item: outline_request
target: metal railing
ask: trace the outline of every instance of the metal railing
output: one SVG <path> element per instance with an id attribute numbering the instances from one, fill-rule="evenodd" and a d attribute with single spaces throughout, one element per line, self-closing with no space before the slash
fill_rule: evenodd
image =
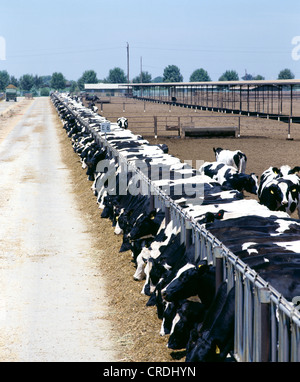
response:
<path id="1" fill-rule="evenodd" d="M 195 249 L 195 259 L 205 259 L 216 267 L 216 288 L 222 281 L 226 280 L 228 293 L 233 286 L 235 289 L 235 317 L 234 340 L 234 356 L 237 361 L 248 362 L 263 362 L 267 361 L 276 362 L 300 362 L 300 314 L 296 306 L 289 302 L 276 290 L 238 257 L 227 248 L 213 235 L 200 224 L 157 186 L 132 163 L 128 163 L 126 159 L 105 139 L 104 134 L 99 133 L 80 117 L 58 95 L 54 93 L 53 97 L 60 101 L 77 120 L 82 125 L 92 134 L 99 145 L 107 148 L 111 157 L 115 159 L 117 163 L 125 163 L 137 174 L 147 190 L 152 206 L 164 210 L 166 221 L 172 221 L 173 226 L 180 228 L 181 236 L 181 242 L 185 243 L 187 247 L 194 243 Z"/>

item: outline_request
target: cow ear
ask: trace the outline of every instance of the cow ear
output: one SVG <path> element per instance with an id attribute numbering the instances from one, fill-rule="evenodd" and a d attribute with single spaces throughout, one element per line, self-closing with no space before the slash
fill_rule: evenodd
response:
<path id="1" fill-rule="evenodd" d="M 199 270 L 200 269 L 204 266 L 207 266 L 207 260 L 201 260 L 199 259 L 196 263 L 196 265 L 195 263 L 197 269 Z"/>
<path id="2" fill-rule="evenodd" d="M 276 167 L 272 167 L 272 171 L 276 174 L 279 174 L 280 172 L 280 170 Z"/>
<path id="3" fill-rule="evenodd" d="M 288 174 L 294 174 L 300 171 L 300 166 L 295 166 L 293 169 L 289 170 Z"/>
<path id="4" fill-rule="evenodd" d="M 150 216 L 148 217 L 152 220 L 155 218 L 156 214 L 156 210 L 155 209 L 151 211 L 148 216 Z"/>

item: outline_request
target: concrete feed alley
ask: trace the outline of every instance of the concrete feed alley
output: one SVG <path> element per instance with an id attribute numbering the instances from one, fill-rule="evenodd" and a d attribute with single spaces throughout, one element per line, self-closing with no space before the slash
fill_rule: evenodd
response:
<path id="1" fill-rule="evenodd" d="M 105 298 L 104 283 L 92 255 L 90 234 L 78 209 L 72 190 L 69 171 L 62 162 L 59 147 L 59 142 L 54 125 L 54 112 L 49 98 L 37 98 L 27 105 L 24 112 L 0 143 L 0 189 L 0 360 L 8 361 L 118 361 L 111 337 L 112 329 L 107 318 L 107 306 Z"/>

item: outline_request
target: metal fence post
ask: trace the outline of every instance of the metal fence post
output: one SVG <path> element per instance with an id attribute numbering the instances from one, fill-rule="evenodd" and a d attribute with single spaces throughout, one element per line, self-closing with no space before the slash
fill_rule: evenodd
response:
<path id="1" fill-rule="evenodd" d="M 154 116 L 154 136 L 156 140 L 157 137 L 157 116 Z"/>
<path id="2" fill-rule="evenodd" d="M 278 361 L 281 362 L 288 362 L 289 360 L 289 348 L 290 336 L 289 331 L 290 321 L 287 315 L 286 316 L 280 308 L 278 313 L 279 319 L 279 323 L 278 327 L 279 331 L 278 340 Z"/>
<path id="3" fill-rule="evenodd" d="M 270 310 L 270 289 L 262 287 L 258 289 L 258 298 L 260 305 L 260 357 L 259 362 L 268 362 L 270 359 L 270 335 L 271 331 Z"/>
<path id="4" fill-rule="evenodd" d="M 243 336 L 243 342 L 244 346 L 243 351 L 244 362 L 252 362 L 253 360 L 252 343 L 253 345 L 253 304 L 252 285 L 249 278 L 245 277 L 244 284 L 244 312 L 243 317 L 244 315 Z"/>
<path id="5" fill-rule="evenodd" d="M 184 218 L 180 215 L 179 214 L 180 230 L 180 240 L 181 244 L 184 243 L 185 243 L 185 236 L 186 232 L 185 227 L 185 222 Z"/>
<path id="6" fill-rule="evenodd" d="M 199 259 L 200 255 L 201 248 L 200 239 L 201 233 L 197 230 L 195 230 L 195 262 Z"/>
<path id="7" fill-rule="evenodd" d="M 299 362 L 300 360 L 300 330 L 299 326 L 296 325 L 295 322 L 291 322 L 291 362 Z"/>
<path id="8" fill-rule="evenodd" d="M 166 226 L 170 223 L 171 219 L 170 205 L 169 202 L 165 202 L 165 226 Z"/>
<path id="9" fill-rule="evenodd" d="M 223 281 L 224 266 L 223 263 L 222 247 L 220 246 L 216 246 L 213 250 L 214 255 L 216 272 L 215 280 L 216 294 L 219 288 L 219 287 Z"/>
<path id="10" fill-rule="evenodd" d="M 190 221 L 186 220 L 185 223 L 185 245 L 187 250 L 192 244 L 193 239 L 192 234 L 193 236 L 193 231 L 192 226 Z"/>
<path id="11" fill-rule="evenodd" d="M 235 357 L 238 361 L 242 361 L 244 358 L 244 351 L 243 330 L 243 322 L 244 324 L 243 315 L 244 311 L 243 310 L 243 303 L 244 299 L 243 288 L 243 276 L 242 272 L 238 271 L 236 272 L 235 295 L 235 319 L 234 342 L 234 351 Z"/>
<path id="12" fill-rule="evenodd" d="M 151 193 L 149 197 L 150 199 L 150 204 L 149 206 L 151 212 L 155 207 L 154 195 L 152 194 Z"/>

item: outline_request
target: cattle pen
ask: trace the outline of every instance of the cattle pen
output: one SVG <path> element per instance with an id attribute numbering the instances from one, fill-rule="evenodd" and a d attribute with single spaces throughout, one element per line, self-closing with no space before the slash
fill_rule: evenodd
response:
<path id="1" fill-rule="evenodd" d="M 166 194 L 157 187 L 136 167 L 131 163 L 132 170 L 139 178 L 147 190 L 152 206 L 164 211 L 166 221 L 172 220 L 174 225 L 180 228 L 181 243 L 185 243 L 187 248 L 194 244 L 195 248 L 195 260 L 202 258 L 215 265 L 217 271 L 216 283 L 217 287 L 225 280 L 228 286 L 228 291 L 234 286 L 236 291 L 235 306 L 234 353 L 235 360 L 248 362 L 255 361 L 300 361 L 300 355 L 299 343 L 300 339 L 300 315 L 297 309 L 278 292 L 240 259 L 230 251 L 215 237 L 198 223 L 193 217 L 188 214 Z M 127 160 L 105 139 L 104 135 L 95 130 L 87 121 L 82 119 L 68 104 L 68 100 L 54 93 L 53 97 L 59 104 L 63 105 L 74 118 L 93 135 L 95 140 L 100 147 L 107 147 L 110 157 L 120 164 Z"/>
<path id="2" fill-rule="evenodd" d="M 291 123 L 300 123 L 300 114 L 298 109 L 300 97 L 300 80 L 293 80 L 225 81 L 219 81 L 179 83 L 152 83 L 130 84 L 128 92 L 132 97 L 149 102 L 161 103 L 198 110 L 197 109 L 229 114 L 248 116 L 253 116 L 286 122 L 290 126 Z M 290 132 L 288 132 L 288 138 L 290 138 Z"/>

